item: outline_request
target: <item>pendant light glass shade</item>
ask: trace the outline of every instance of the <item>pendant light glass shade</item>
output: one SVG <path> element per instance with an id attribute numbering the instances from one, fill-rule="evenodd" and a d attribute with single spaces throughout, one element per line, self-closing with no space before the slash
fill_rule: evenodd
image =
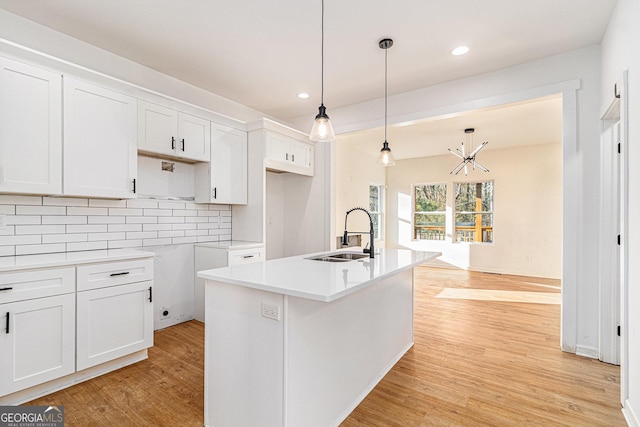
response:
<path id="1" fill-rule="evenodd" d="M 395 165 L 395 160 L 387 141 L 387 69 L 387 51 L 393 44 L 393 40 L 387 38 L 380 40 L 379 45 L 380 48 L 385 50 L 385 93 L 384 97 L 385 101 L 384 122 L 384 138 L 383 146 L 378 157 L 377 162 L 378 165 L 387 166 L 391 166 Z"/>
<path id="2" fill-rule="evenodd" d="M 385 141 L 378 157 L 377 162 L 378 165 L 387 166 L 391 166 L 395 165 L 395 160 L 386 140 Z"/>
<path id="3" fill-rule="evenodd" d="M 319 108 L 319 113 L 316 115 L 311 132 L 309 137 L 311 141 L 324 142 L 331 141 L 335 139 L 335 134 L 330 119 L 326 113 L 326 109 L 323 104 Z"/>
<path id="4" fill-rule="evenodd" d="M 326 113 L 326 109 L 324 105 L 324 0 L 322 0 L 321 38 L 321 103 L 318 114 L 316 116 L 309 137 L 310 140 L 318 142 L 326 142 L 335 140 L 335 132 L 328 116 Z"/>

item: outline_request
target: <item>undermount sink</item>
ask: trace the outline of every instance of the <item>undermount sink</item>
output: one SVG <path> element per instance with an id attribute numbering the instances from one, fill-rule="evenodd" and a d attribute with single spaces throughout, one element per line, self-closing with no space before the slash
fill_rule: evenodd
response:
<path id="1" fill-rule="evenodd" d="M 307 259 L 319 261 L 330 262 L 346 262 L 363 258 L 369 257 L 369 255 L 367 254 L 351 252 L 335 252 L 333 253 L 328 253 L 315 256 L 307 258 Z"/>

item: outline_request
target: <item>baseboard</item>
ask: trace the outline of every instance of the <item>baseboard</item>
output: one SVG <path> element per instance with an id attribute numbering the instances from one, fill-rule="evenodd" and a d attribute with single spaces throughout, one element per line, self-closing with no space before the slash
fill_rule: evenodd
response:
<path id="1" fill-rule="evenodd" d="M 599 350 L 596 348 L 584 346 L 576 345 L 575 352 L 576 355 L 590 358 L 594 359 L 598 359 L 599 354 Z"/>
<path id="2" fill-rule="evenodd" d="M 99 365 L 35 386 L 0 397 L 0 406 L 8 405 L 12 406 L 19 405 L 80 383 L 97 377 L 148 358 L 148 351 L 145 349 Z M 54 406 L 57 402 L 49 402 Z"/>
<path id="3" fill-rule="evenodd" d="M 636 414 L 631 405 L 629 399 L 626 399 L 622 408 L 622 412 L 629 427 L 640 427 L 640 418 Z"/>
<path id="4" fill-rule="evenodd" d="M 349 405 L 345 411 L 341 414 L 335 422 L 331 424 L 332 427 L 336 427 L 340 425 L 366 397 L 376 386 L 382 379 L 398 362 L 415 343 L 411 342 L 387 365 L 361 394 L 357 397 L 353 403 Z"/>

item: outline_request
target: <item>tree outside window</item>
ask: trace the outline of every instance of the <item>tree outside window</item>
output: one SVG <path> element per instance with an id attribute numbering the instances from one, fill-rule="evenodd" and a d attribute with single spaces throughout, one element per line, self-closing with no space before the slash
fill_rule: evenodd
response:
<path id="1" fill-rule="evenodd" d="M 482 182 L 455 183 L 455 242 L 476 242 L 489 243 L 493 242 L 493 206 L 494 184 L 492 181 Z"/>
<path id="2" fill-rule="evenodd" d="M 446 196 L 447 184 L 429 184 L 427 185 L 414 185 L 414 212 L 413 216 L 414 222 L 414 239 L 419 240 L 445 240 L 446 234 L 445 228 L 446 214 Z"/>
<path id="3" fill-rule="evenodd" d="M 369 185 L 369 211 L 372 218 L 374 229 L 374 239 L 379 240 L 383 238 L 383 229 L 382 231 L 383 222 L 384 189 L 382 185 Z"/>

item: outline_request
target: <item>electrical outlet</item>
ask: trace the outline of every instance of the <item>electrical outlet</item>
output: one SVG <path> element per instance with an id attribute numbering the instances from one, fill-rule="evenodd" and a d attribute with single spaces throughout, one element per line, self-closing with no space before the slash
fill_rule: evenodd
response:
<path id="1" fill-rule="evenodd" d="M 278 321 L 280 320 L 280 306 L 263 302 L 262 305 L 262 317 L 268 318 L 271 319 Z"/>
<path id="2" fill-rule="evenodd" d="M 167 319 L 171 317 L 171 312 L 170 307 L 162 307 L 160 311 L 160 318 L 163 319 Z"/>

